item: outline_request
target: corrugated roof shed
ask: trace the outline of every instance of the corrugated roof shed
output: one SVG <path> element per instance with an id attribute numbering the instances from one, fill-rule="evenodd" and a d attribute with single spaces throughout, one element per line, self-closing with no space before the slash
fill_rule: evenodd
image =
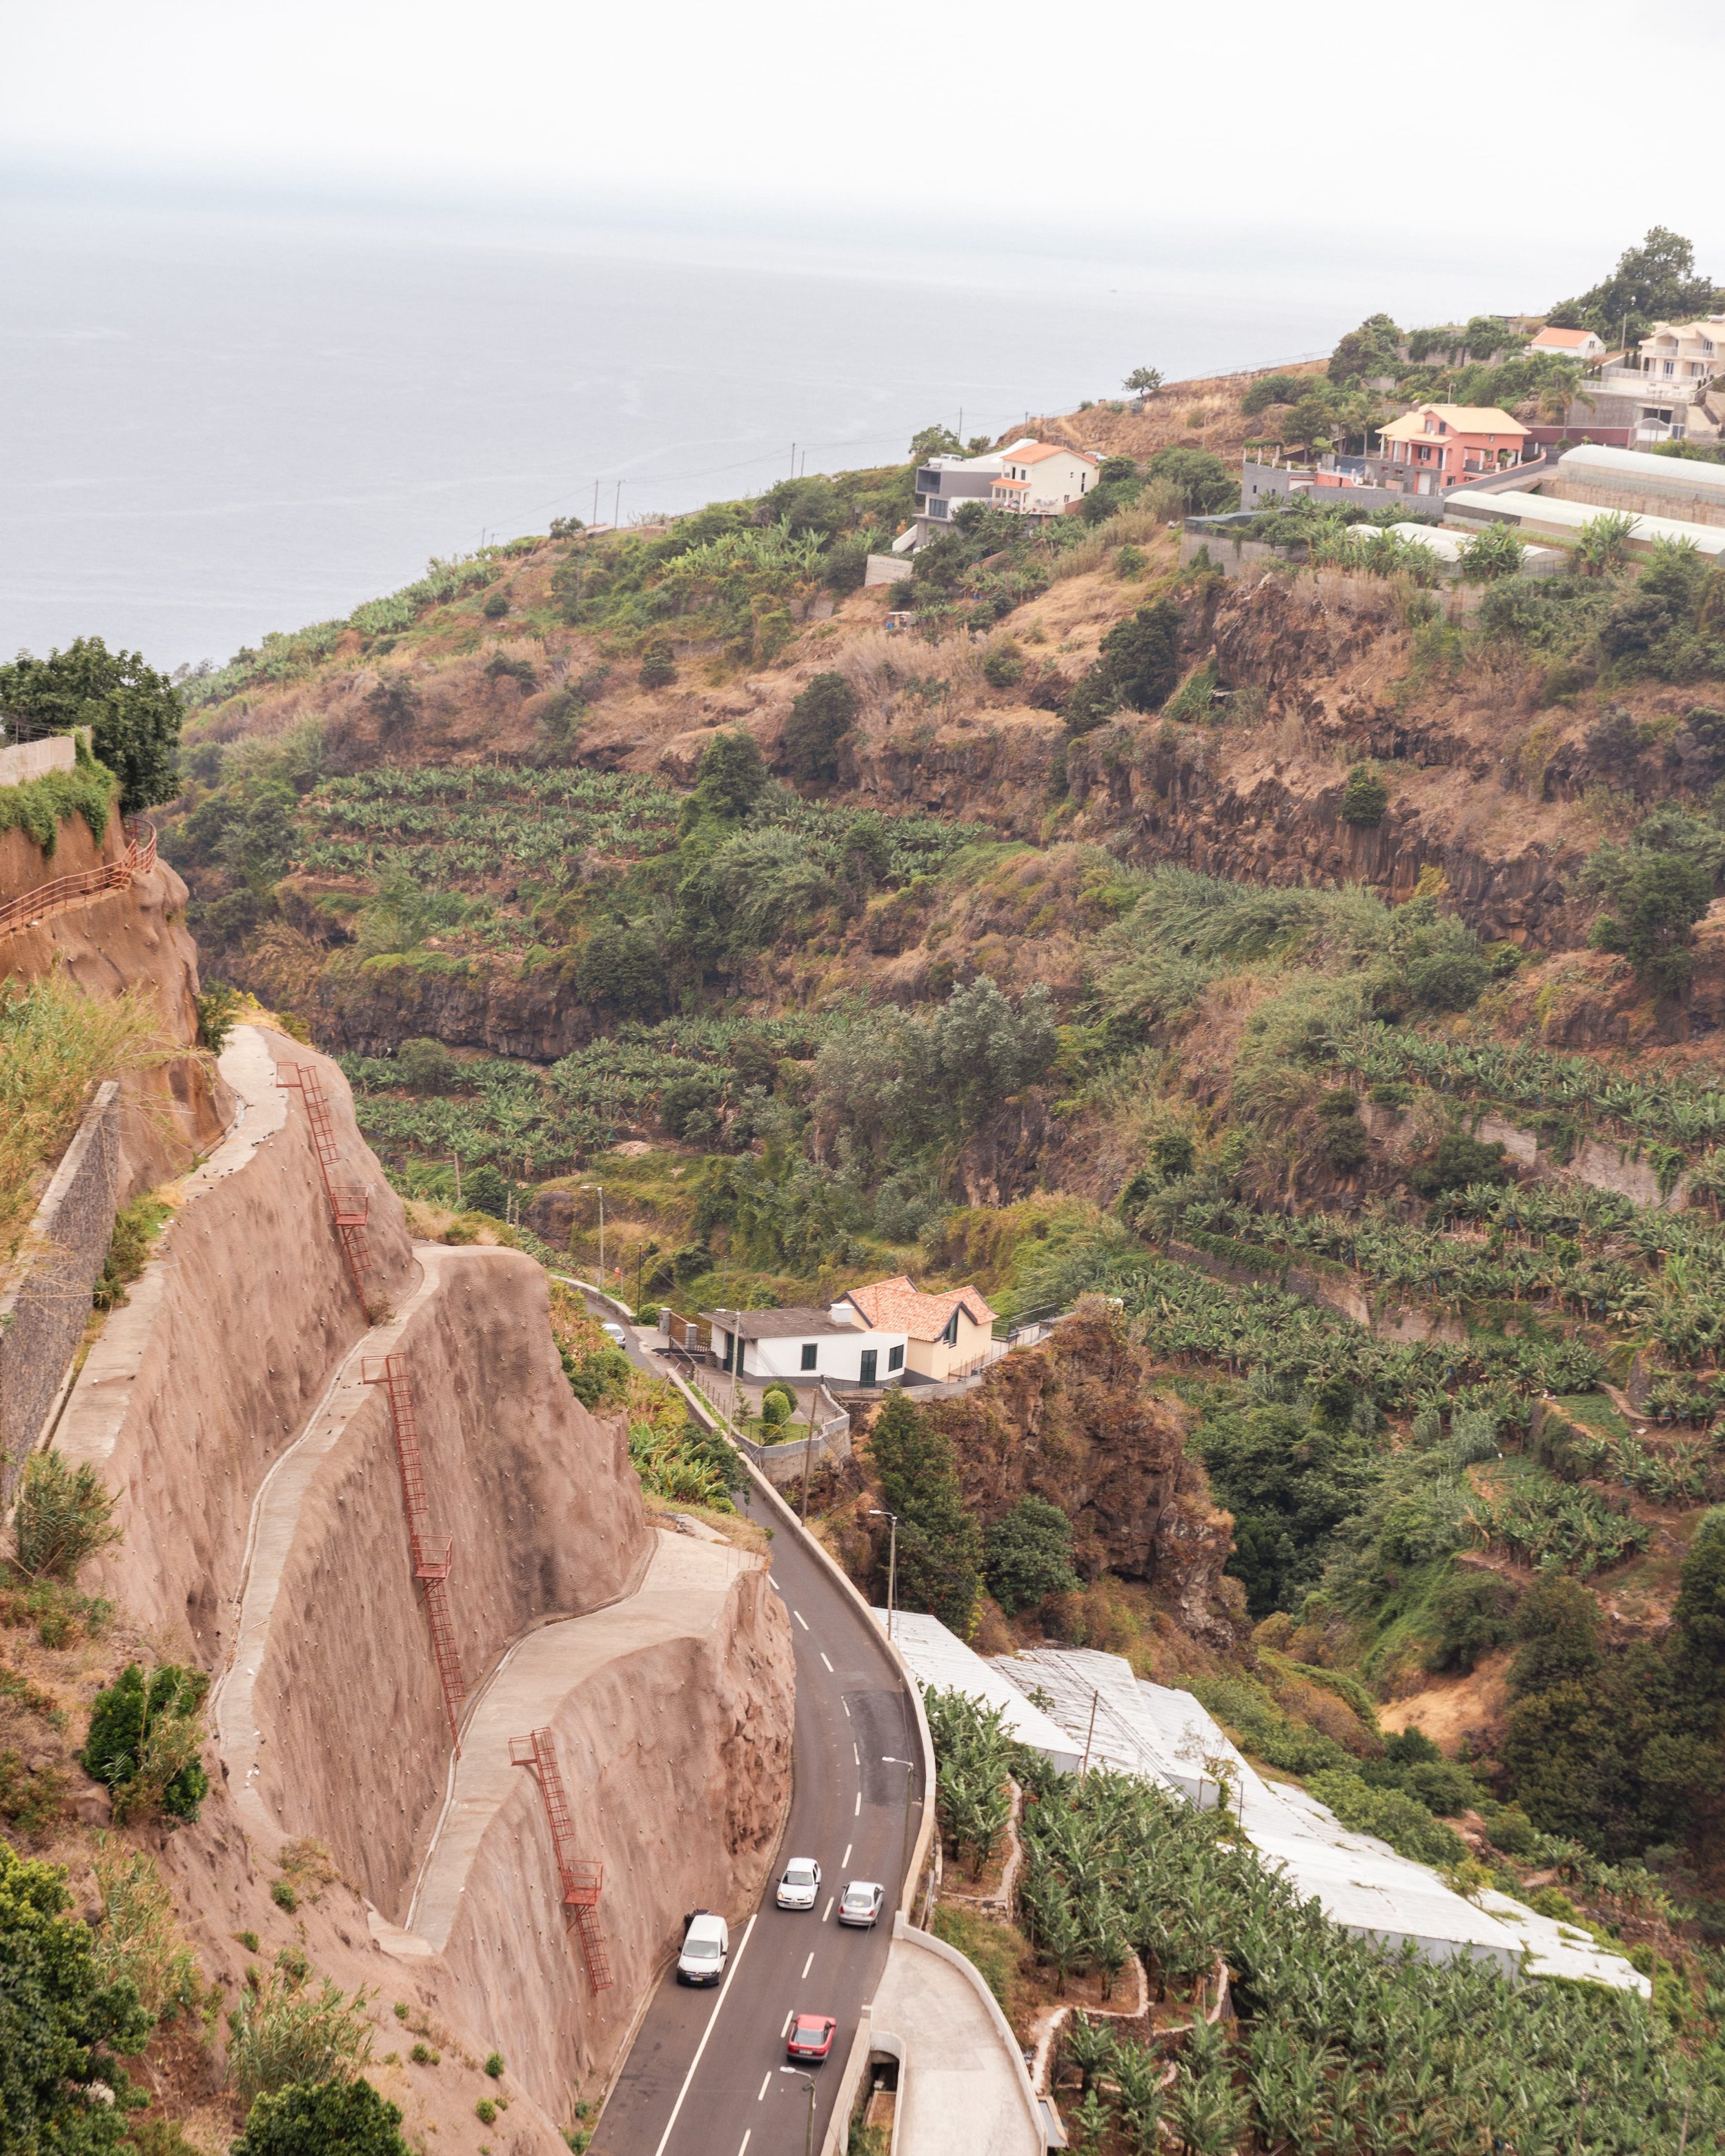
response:
<path id="1" fill-rule="evenodd" d="M 1045 1755 L 1062 1772 L 1077 1771 L 1082 1755 L 1059 1725 L 993 1666 L 976 1653 L 932 1615 L 896 1610 L 891 1618 L 891 1635 L 912 1676 L 925 1687 L 957 1691 L 1004 1712 L 1007 1730 L 1014 1738 Z M 873 1614 L 884 1631 L 887 1625 L 887 1612 L 876 1608 Z"/>

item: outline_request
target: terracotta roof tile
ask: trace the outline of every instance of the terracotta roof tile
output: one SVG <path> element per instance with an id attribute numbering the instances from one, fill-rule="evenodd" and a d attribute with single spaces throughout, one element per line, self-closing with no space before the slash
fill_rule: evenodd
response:
<path id="1" fill-rule="evenodd" d="M 910 1338 L 931 1342 L 941 1337 L 956 1309 L 963 1306 L 976 1324 L 991 1327 L 996 1315 L 973 1286 L 932 1295 L 916 1291 L 908 1276 L 901 1276 L 851 1290 L 846 1297 L 875 1329 L 905 1332 Z"/>

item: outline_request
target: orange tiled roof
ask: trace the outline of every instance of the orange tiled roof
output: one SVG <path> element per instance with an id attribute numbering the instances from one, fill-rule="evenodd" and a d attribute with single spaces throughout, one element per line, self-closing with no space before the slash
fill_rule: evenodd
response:
<path id="1" fill-rule="evenodd" d="M 1540 331 L 1532 341 L 1534 345 L 1554 348 L 1579 348 L 1594 334 L 1587 330 L 1548 326 Z"/>
<path id="2" fill-rule="evenodd" d="M 1384 439 L 1429 439 L 1424 423 L 1428 413 L 1444 421 L 1453 435 L 1492 434 L 1517 438 L 1524 437 L 1530 430 L 1498 408 L 1471 408 L 1440 404 L 1424 405 L 1386 425 L 1379 430 Z"/>
<path id="3" fill-rule="evenodd" d="M 911 1338 L 931 1342 L 941 1337 L 956 1309 L 963 1306 L 976 1325 L 991 1326 L 996 1315 L 975 1288 L 968 1286 L 932 1295 L 916 1291 L 908 1276 L 901 1276 L 850 1291 L 845 1297 L 875 1330 L 904 1332 Z"/>
<path id="4" fill-rule="evenodd" d="M 1091 453 L 1065 449 L 1063 444 L 1036 444 L 1030 447 L 1004 452 L 1013 462 L 1023 464 L 1034 463 L 1058 454 L 1067 454 L 1096 465 L 1100 460 Z"/>

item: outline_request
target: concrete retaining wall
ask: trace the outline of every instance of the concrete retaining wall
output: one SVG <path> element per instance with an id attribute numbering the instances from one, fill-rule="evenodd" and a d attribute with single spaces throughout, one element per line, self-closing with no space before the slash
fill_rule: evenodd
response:
<path id="1" fill-rule="evenodd" d="M 8 1286 L 0 1296 L 0 1507 L 8 1503 L 24 1458 L 37 1440 L 59 1395 L 90 1313 L 91 1291 L 105 1262 L 117 1207 L 121 1171 L 121 1087 L 110 1080 L 98 1089 L 33 1218 Z M 15 754 L 49 745 L 30 743 Z"/>
<path id="2" fill-rule="evenodd" d="M 75 767 L 75 746 L 71 735 L 59 735 L 0 748 L 0 785 L 9 786 L 26 783 L 57 772 L 69 772 Z"/>

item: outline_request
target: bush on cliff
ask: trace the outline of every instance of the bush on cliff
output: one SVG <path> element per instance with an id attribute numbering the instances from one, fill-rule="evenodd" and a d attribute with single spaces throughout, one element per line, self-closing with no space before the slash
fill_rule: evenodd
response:
<path id="1" fill-rule="evenodd" d="M 1122 706 L 1139 712 L 1158 709 L 1176 685 L 1179 670 L 1179 608 L 1172 600 L 1162 599 L 1145 607 L 1112 629 L 1102 640 L 1096 660 L 1080 679 L 1066 700 L 1064 716 L 1068 732 L 1076 737 L 1093 730 Z"/>
<path id="2" fill-rule="evenodd" d="M 138 653 L 109 652 L 100 638 L 86 638 L 41 660 L 25 654 L 0 669 L 0 710 L 36 721 L 49 732 L 64 733 L 80 726 L 90 728 L 93 752 L 121 781 L 121 808 L 129 813 L 172 798 L 178 789 L 177 745 L 184 711 L 179 693 L 168 678 L 148 667 Z"/>
<path id="3" fill-rule="evenodd" d="M 407 2156 L 407 2145 L 398 2131 L 403 2115 L 398 2107 L 384 2101 L 369 2082 L 362 2080 L 297 2083 L 273 2094 L 260 2095 L 253 2105 L 244 2134 L 232 2146 L 231 2156 Z"/>
<path id="4" fill-rule="evenodd" d="M 962 1502 L 952 1443 L 901 1392 L 890 1394 L 870 1436 L 870 1451 L 886 1509 L 898 1516 L 896 1599 L 900 1606 L 930 1611 L 961 1637 L 968 1635 L 973 1619 L 982 1558 L 982 1529 Z M 887 1584 L 883 1564 L 878 1585 Z"/>
<path id="5" fill-rule="evenodd" d="M 74 1469 L 56 1450 L 31 1455 L 24 1468 L 13 1523 L 13 1544 L 18 1568 L 30 1578 L 70 1584 L 83 1564 L 100 1547 L 119 1538 L 120 1530 L 110 1524 L 115 1501 L 87 1462 Z"/>
<path id="6" fill-rule="evenodd" d="M 1053 1595 L 1076 1591 L 1080 1584 L 1071 1563 L 1072 1530 L 1070 1520 L 1053 1504 L 1034 1495 L 1026 1495 L 989 1526 L 986 1533 L 986 1579 L 990 1592 L 1008 1616 L 1040 1604 Z"/>
<path id="7" fill-rule="evenodd" d="M 95 1700 L 86 1743 L 80 1757 L 87 1773 L 113 1791 L 116 1821 L 161 1812 L 173 1819 L 196 1820 L 208 1788 L 208 1777 L 199 1758 L 203 1733 L 198 1717 L 208 1683 L 203 1674 L 170 1663 L 159 1664 L 146 1677 L 141 1666 L 133 1661 Z"/>

